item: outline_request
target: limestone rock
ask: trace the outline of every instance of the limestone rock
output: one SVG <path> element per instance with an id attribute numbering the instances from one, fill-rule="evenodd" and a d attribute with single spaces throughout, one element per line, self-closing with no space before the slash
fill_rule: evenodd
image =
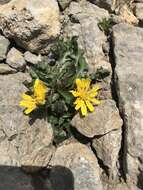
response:
<path id="1" fill-rule="evenodd" d="M 6 53 L 7 55 L 8 48 L 10 44 L 9 40 L 5 38 L 5 37 L 0 35 L 0 61 L 4 60 L 6 57 Z"/>
<path id="2" fill-rule="evenodd" d="M 0 63 L 0 74 L 11 74 L 16 72 L 16 70 L 15 70 L 8 65 L 3 63 Z"/>
<path id="3" fill-rule="evenodd" d="M 115 80 L 116 88 L 118 96 L 120 110 L 124 118 L 125 145 L 124 159 L 126 167 L 124 169 L 127 175 L 127 180 L 133 183 L 142 189 L 143 187 L 142 178 L 143 180 L 143 145 L 142 141 L 143 137 L 143 108 L 142 110 L 143 104 L 143 71 L 142 73 L 143 67 L 142 61 L 143 47 L 143 28 L 134 27 L 126 24 L 118 24 L 113 29 L 113 35 L 114 51 L 116 67 L 115 70 Z"/>
<path id="4" fill-rule="evenodd" d="M 13 47 L 14 48 L 11 48 L 7 55 L 7 57 L 6 61 L 8 65 L 15 69 L 20 70 L 24 70 L 26 65 L 26 63 L 22 53 L 20 51 Z"/>
<path id="5" fill-rule="evenodd" d="M 21 134 L 20 133 L 17 139 L 17 147 L 20 154 L 20 163 L 26 171 L 30 172 L 34 172 L 38 170 L 42 167 L 46 167 L 46 166 L 51 158 L 54 151 L 54 149 L 51 145 L 51 143 L 53 139 L 53 132 L 50 124 L 49 124 L 42 119 L 40 118 L 41 119 L 36 119 L 32 125 L 33 126 L 25 126 L 25 131 L 23 130 Z"/>
<path id="6" fill-rule="evenodd" d="M 91 2 L 95 3 L 97 5 L 110 11 L 113 11 L 114 8 L 113 5 L 114 7 L 113 0 L 91 0 Z"/>
<path id="7" fill-rule="evenodd" d="M 28 50 L 39 53 L 39 52 L 43 52 L 44 54 L 44 49 L 60 34 L 59 8 L 56 0 L 46 0 L 42 1 L 32 0 L 29 1 L 25 0 L 11 0 L 10 2 L 0 7 L 0 28 L 7 37 L 15 40 L 18 45 Z"/>
<path id="8" fill-rule="evenodd" d="M 71 124 L 82 134 L 87 137 L 91 138 L 98 135 L 105 135 L 105 134 L 117 129 L 120 129 L 122 125 L 122 121 L 119 115 L 119 112 L 114 101 L 112 100 L 104 100 L 99 106 L 95 107 L 95 111 L 91 113 L 90 113 L 85 117 L 81 117 L 80 114 L 77 114 L 72 120 Z"/>
<path id="9" fill-rule="evenodd" d="M 2 5 L 7 3 L 12 0 L 0 0 L 0 5 Z"/>
<path id="10" fill-rule="evenodd" d="M 33 64 L 37 64 L 42 61 L 42 59 L 41 55 L 38 55 L 38 56 L 28 51 L 27 50 L 24 54 L 24 57 L 27 62 Z"/>
<path id="11" fill-rule="evenodd" d="M 95 156 L 90 149 L 84 145 L 81 144 L 76 142 L 74 143 L 75 142 L 63 145 L 57 149 L 51 161 L 51 165 L 54 166 L 60 166 L 65 167 L 71 171 L 73 176 L 74 182 L 74 188 L 76 190 L 96 190 L 94 189 L 102 190 L 103 188 L 100 178 L 100 173 L 101 171 L 99 167 Z M 72 190 L 73 188 L 73 187 L 66 188 L 67 186 L 65 185 L 69 182 L 66 183 L 65 178 L 63 179 L 61 176 L 57 177 L 57 173 L 56 171 L 52 171 L 51 176 L 51 181 L 55 188 L 55 190 L 67 189 Z"/>
<path id="12" fill-rule="evenodd" d="M 95 4 L 108 10 L 111 12 L 115 12 L 118 15 L 120 15 L 120 20 L 121 18 L 122 22 L 126 22 L 132 24 L 138 24 L 138 20 L 134 15 L 131 9 L 133 1 L 134 0 L 91 0 L 91 2 L 95 3 Z"/>
<path id="13" fill-rule="evenodd" d="M 121 148 L 121 139 L 122 135 L 121 126 L 120 124 L 120 128 L 116 130 L 110 132 L 104 135 L 93 139 L 92 147 L 96 150 L 96 153 L 98 158 L 103 161 L 103 164 L 107 167 L 107 171 L 110 178 L 110 180 L 117 180 L 119 176 L 118 177 L 119 173 L 118 168 L 117 166 L 119 165 L 118 161 L 119 157 L 119 152 Z"/>
<path id="14" fill-rule="evenodd" d="M 1 137 L 0 146 L 0 151 L 2 156 L 0 158 L 0 165 L 3 165 L 3 162 L 8 165 L 21 166 L 27 166 L 27 171 L 32 171 L 39 169 L 44 166 L 46 166 L 49 161 L 54 150 L 51 145 L 53 138 L 53 132 L 50 124 L 35 115 L 32 118 L 32 120 L 27 116 L 24 115 L 21 108 L 19 106 L 19 102 L 21 99 L 20 94 L 27 91 L 26 87 L 21 83 L 24 81 L 29 79 L 27 75 L 22 73 L 16 73 L 18 74 L 6 75 L 0 75 L 0 133 Z"/>
<path id="15" fill-rule="evenodd" d="M 85 53 L 86 60 L 89 65 L 90 70 L 95 70 L 95 65 L 99 65 L 101 61 L 105 61 L 106 59 L 103 50 L 103 46 L 106 42 L 107 39 L 104 33 L 100 30 L 98 26 L 98 22 L 102 20 L 104 18 L 109 18 L 109 14 L 106 10 L 102 9 L 91 3 L 87 1 L 80 1 L 79 3 L 75 2 L 71 2 L 69 9 L 67 14 L 70 16 L 71 21 L 66 25 L 65 30 L 65 35 L 70 36 L 71 36 L 75 35 L 79 37 L 78 41 L 79 43 L 79 47 L 83 49 Z"/>
<path id="16" fill-rule="evenodd" d="M 142 3 L 136 3 L 135 6 L 135 13 L 137 17 L 140 21 L 142 24 L 143 20 L 143 0 Z"/>

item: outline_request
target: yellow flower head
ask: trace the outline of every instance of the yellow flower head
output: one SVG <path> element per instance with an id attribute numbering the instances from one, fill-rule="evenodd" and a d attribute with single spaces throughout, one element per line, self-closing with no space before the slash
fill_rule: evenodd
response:
<path id="1" fill-rule="evenodd" d="M 35 109 L 36 109 L 38 105 L 44 105 L 45 103 L 45 99 L 47 88 L 44 84 L 43 82 L 38 79 L 36 79 L 34 85 L 34 92 L 32 96 L 30 96 L 24 93 L 22 95 L 23 100 L 19 102 L 21 103 L 19 105 L 26 108 L 25 113 L 25 114 L 29 114 L 31 112 Z"/>
<path id="2" fill-rule="evenodd" d="M 98 90 L 101 88 L 97 85 L 96 85 L 91 88 L 90 86 L 91 80 L 89 79 L 76 79 L 76 83 L 77 89 L 75 90 L 69 91 L 71 92 L 73 96 L 77 98 L 75 102 L 74 101 L 75 107 L 76 111 L 77 110 L 81 109 L 81 112 L 83 116 L 86 116 L 87 114 L 87 109 L 88 107 L 89 111 L 93 112 L 94 110 L 94 106 L 92 105 L 96 104 L 96 105 L 100 104 L 100 101 L 95 98 L 97 96 L 98 92 Z"/>

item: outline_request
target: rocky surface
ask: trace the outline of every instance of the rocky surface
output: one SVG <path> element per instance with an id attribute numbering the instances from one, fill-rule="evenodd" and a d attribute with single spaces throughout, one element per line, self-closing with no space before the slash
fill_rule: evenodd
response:
<path id="1" fill-rule="evenodd" d="M 0 5 L 6 4 L 7 3 L 11 1 L 12 0 L 0 0 Z"/>
<path id="2" fill-rule="evenodd" d="M 114 12 L 119 15 L 123 22 L 127 22 L 131 24 L 138 24 L 138 20 L 133 13 L 132 9 L 131 11 L 133 0 L 91 0 L 91 2 L 95 3 L 95 4 L 108 10 L 111 12 Z"/>
<path id="3" fill-rule="evenodd" d="M 106 172 L 107 172 L 110 178 L 110 180 L 114 180 L 116 181 L 119 177 L 120 173 L 119 175 L 119 154 L 121 147 L 121 125 L 120 123 L 120 128 L 110 132 L 102 136 L 97 137 L 93 139 L 93 143 L 92 144 L 93 148 L 96 152 L 97 156 L 103 163 L 106 168 Z"/>
<path id="4" fill-rule="evenodd" d="M 80 114 L 78 114 L 75 116 L 74 117 L 71 123 L 72 123 L 72 127 L 73 126 L 82 134 L 87 137 L 91 138 L 95 136 L 105 135 L 106 134 L 111 132 L 112 131 L 120 129 L 122 125 L 122 121 L 119 115 L 119 114 L 118 110 L 114 101 L 110 100 L 104 100 L 99 106 L 95 107 L 95 111 L 93 113 L 89 113 L 87 117 L 82 118 L 81 116 L 80 118 Z"/>
<path id="5" fill-rule="evenodd" d="M 5 38 L 5 37 L 0 35 L 0 61 L 4 60 L 6 57 L 6 53 L 7 55 L 8 48 L 10 44 L 9 40 Z"/>
<path id="6" fill-rule="evenodd" d="M 59 10 L 56 0 L 50 0 L 38 1 L 32 0 L 28 1 L 24 0 L 18 1 L 20 0 L 13 0 L 8 3 L 2 6 L 0 6 L 0 29 L 3 31 L 4 35 L 11 39 L 14 39 L 18 45 L 24 48 L 34 52 L 38 52 L 42 51 L 44 54 L 44 48 L 45 48 L 59 35 L 60 31 Z"/>
<path id="7" fill-rule="evenodd" d="M 19 108 L 20 94 L 27 90 L 22 83 L 24 80 L 28 79 L 26 74 L 18 73 L 17 74 L 7 75 L 0 75 L 0 89 L 2 89 L 0 92 L 0 125 L 1 137 L 0 150 L 1 154 L 0 165 L 21 166 L 29 166 L 29 171 L 33 171 L 33 168 L 36 169 L 41 167 L 46 166 L 50 159 L 54 149 L 48 147 L 52 145 L 51 144 L 53 138 L 53 134 L 52 130 L 51 125 L 43 120 L 39 119 L 34 120 L 35 117 L 33 115 L 33 119 L 29 121 L 29 118 L 24 115 L 20 107 Z M 38 168 L 33 167 L 35 166 Z"/>
<path id="8" fill-rule="evenodd" d="M 99 63 L 104 61 L 108 66 L 108 63 L 104 55 L 103 49 L 103 45 L 105 44 L 107 39 L 103 32 L 99 29 L 98 24 L 98 22 L 102 20 L 104 18 L 109 18 L 109 15 L 107 11 L 98 7 L 95 5 L 85 1 L 82 1 L 78 3 L 76 2 L 72 2 L 69 7 L 68 14 L 71 18 L 71 22 L 67 25 L 65 29 L 65 33 L 69 36 L 75 35 L 79 36 L 79 45 L 85 52 L 85 56 L 91 70 L 95 70 L 95 65 L 97 66 Z M 93 31 L 92 33 L 90 32 Z"/>
<path id="9" fill-rule="evenodd" d="M 34 54 L 30 53 L 32 52 L 27 51 L 24 53 L 24 57 L 27 62 L 35 65 L 36 64 L 37 64 L 42 61 L 42 59 L 41 55 L 38 55 L 38 56 Z"/>
<path id="10" fill-rule="evenodd" d="M 16 70 L 12 68 L 8 65 L 3 63 L 0 63 L 0 74 L 11 74 L 16 72 Z"/>
<path id="11" fill-rule="evenodd" d="M 135 4 L 135 14 L 141 23 L 143 22 L 143 1 L 139 1 L 139 2 Z"/>
<path id="12" fill-rule="evenodd" d="M 142 142 L 143 136 L 143 108 L 142 110 L 143 102 L 143 80 L 142 65 L 143 43 L 143 29 L 141 28 L 130 26 L 126 24 L 121 24 L 114 27 L 113 31 L 114 53 L 116 66 L 115 71 L 115 81 L 119 102 L 119 107 L 124 119 L 125 143 L 124 146 L 125 150 L 124 161 L 125 167 L 124 169 L 126 173 L 127 179 L 137 185 L 142 189 L 143 187 L 142 178 L 143 180 L 143 159 L 142 161 L 143 155 L 143 146 Z"/>
<path id="13" fill-rule="evenodd" d="M 13 47 L 14 48 L 11 48 L 7 55 L 6 62 L 6 63 L 14 69 L 19 70 L 24 70 L 26 66 L 26 63 L 22 53 L 20 51 Z"/>
<path id="14" fill-rule="evenodd" d="M 142 109 L 143 103 L 143 81 L 142 66 L 143 44 L 142 15 L 142 0 L 136 0 L 133 5 L 133 0 L 89 0 L 76 1 L 68 0 L 47 0 L 43 1 L 31 0 L 0 0 L 0 156 L 0 190 L 34 190 L 93 190 L 97 189 L 102 190 L 139 190 L 143 189 L 143 148 L 142 143 L 143 135 L 143 127 L 142 123 L 143 113 Z M 53 142 L 53 131 L 51 125 L 45 121 L 40 113 L 35 112 L 29 117 L 23 114 L 22 110 L 19 106 L 20 94 L 27 91 L 26 87 L 21 83 L 26 80 L 30 80 L 26 71 L 25 66 L 27 63 L 27 68 L 32 64 L 37 64 L 48 55 L 50 45 L 56 40 L 59 35 L 66 37 L 75 35 L 78 36 L 78 43 L 82 50 L 83 48 L 91 73 L 101 67 L 110 71 L 110 75 L 102 82 L 98 81 L 102 89 L 99 93 L 98 98 L 103 101 L 100 105 L 95 107 L 95 112 L 89 113 L 87 117 L 83 118 L 78 114 L 72 119 L 72 127 L 73 137 L 57 146 Z M 107 22 L 109 18 L 113 19 L 114 27 L 109 28 L 108 23 L 104 23 L 109 31 L 105 32 L 99 28 L 99 22 L 103 23 L 105 17 Z M 132 9 L 134 5 L 135 9 L 134 16 Z M 138 27 L 132 26 L 132 23 L 138 25 Z M 127 21 L 130 25 L 126 24 Z"/>
<path id="15" fill-rule="evenodd" d="M 79 190 L 83 189 L 84 190 L 89 190 L 87 189 L 93 190 L 97 189 L 102 190 L 103 188 L 100 177 L 101 172 L 98 165 L 97 160 L 95 156 L 90 149 L 84 145 L 81 144 L 76 142 L 71 142 L 73 143 L 66 144 L 59 147 L 56 151 L 51 161 L 51 165 L 53 166 L 58 165 L 63 166 L 70 169 L 72 171 L 74 179 L 74 188 L 75 190 Z M 52 171 L 51 174 L 53 179 L 53 183 L 56 188 L 56 190 L 64 189 L 66 190 L 67 188 L 65 181 L 66 180 L 61 180 L 56 174 L 56 172 Z M 73 187 L 69 187 L 69 189 L 73 190 Z"/>

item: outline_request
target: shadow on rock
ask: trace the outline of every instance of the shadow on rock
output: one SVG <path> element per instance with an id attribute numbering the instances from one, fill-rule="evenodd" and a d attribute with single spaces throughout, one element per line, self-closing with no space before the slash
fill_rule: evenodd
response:
<path id="1" fill-rule="evenodd" d="M 48 169 L 46 168 L 41 169 L 40 171 L 36 173 L 30 174 L 23 172 L 21 168 L 12 166 L 0 166 L 0 190 L 74 190 L 74 178 L 72 173 L 71 170 L 65 167 L 61 166 L 55 166 Z M 31 166 L 27 166 L 27 168 L 29 167 Z"/>

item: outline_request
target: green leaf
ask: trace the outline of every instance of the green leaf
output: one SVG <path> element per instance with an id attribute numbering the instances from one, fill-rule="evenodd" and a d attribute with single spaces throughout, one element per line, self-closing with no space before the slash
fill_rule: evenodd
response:
<path id="1" fill-rule="evenodd" d="M 101 67 L 97 69 L 95 73 L 90 74 L 90 77 L 93 82 L 95 82 L 99 80 L 103 80 L 110 75 L 110 71 L 107 69 L 103 69 L 105 68 Z"/>
<path id="2" fill-rule="evenodd" d="M 72 106 L 74 99 L 73 95 L 69 92 L 58 89 L 59 94 L 63 97 L 66 103 Z"/>

